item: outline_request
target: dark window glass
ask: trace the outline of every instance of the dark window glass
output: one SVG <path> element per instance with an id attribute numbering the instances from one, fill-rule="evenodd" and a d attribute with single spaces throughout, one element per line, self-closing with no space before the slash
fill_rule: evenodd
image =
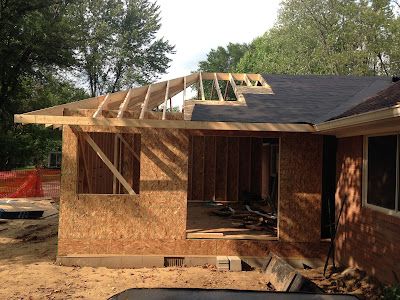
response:
<path id="1" fill-rule="evenodd" d="M 390 136 L 368 137 L 368 180 L 367 203 L 390 209 L 395 209 L 396 178 L 396 160 L 397 136 Z"/>

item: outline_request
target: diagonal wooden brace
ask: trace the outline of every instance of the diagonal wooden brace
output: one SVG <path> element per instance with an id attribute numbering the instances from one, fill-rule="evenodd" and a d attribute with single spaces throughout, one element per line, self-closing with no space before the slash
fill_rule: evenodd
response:
<path id="1" fill-rule="evenodd" d="M 89 135 L 85 132 L 79 131 L 82 137 L 92 148 L 102 161 L 103 161 L 113 174 L 124 187 L 128 192 L 131 196 L 137 194 L 135 193 L 130 185 L 107 157 L 105 154 Z"/>

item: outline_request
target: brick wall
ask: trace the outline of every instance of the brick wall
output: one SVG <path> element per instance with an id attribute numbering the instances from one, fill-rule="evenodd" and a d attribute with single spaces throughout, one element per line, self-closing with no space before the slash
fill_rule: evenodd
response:
<path id="1" fill-rule="evenodd" d="M 349 197 L 342 215 L 337 236 L 336 249 L 335 254 L 340 263 L 346 266 L 359 267 L 384 282 L 392 283 L 396 282 L 394 272 L 400 278 L 400 218 L 382 213 L 362 206 L 362 171 L 363 137 L 359 137 L 343 138 L 338 140 L 337 170 L 336 210 L 338 214 L 342 200 L 345 195 Z"/>

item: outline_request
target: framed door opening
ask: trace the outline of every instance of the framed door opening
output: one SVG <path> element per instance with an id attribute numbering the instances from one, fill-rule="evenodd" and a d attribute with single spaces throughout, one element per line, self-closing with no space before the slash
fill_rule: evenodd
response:
<path id="1" fill-rule="evenodd" d="M 191 135 L 189 141 L 188 185 L 187 238 L 194 239 L 243 239 L 274 240 L 278 239 L 277 228 L 278 219 L 279 153 L 279 138 L 246 137 L 201 135 Z"/>

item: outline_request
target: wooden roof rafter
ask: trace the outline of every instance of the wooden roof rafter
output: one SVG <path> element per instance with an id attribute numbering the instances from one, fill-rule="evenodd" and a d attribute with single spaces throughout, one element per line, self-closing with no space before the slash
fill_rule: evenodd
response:
<path id="1" fill-rule="evenodd" d="M 172 112 L 167 112 L 167 103 L 169 99 L 182 92 L 185 103 L 193 102 L 194 105 L 200 102 L 205 105 L 232 105 L 247 106 L 244 93 L 251 93 L 251 89 L 262 93 L 261 88 L 271 88 L 260 74 L 228 73 L 215 73 L 200 72 L 181 77 L 130 89 L 56 106 L 19 115 L 15 115 L 15 123 L 49 124 L 54 127 L 60 127 L 64 125 L 79 126 L 97 126 L 138 127 L 171 128 L 200 129 L 233 130 L 278 131 L 290 131 L 311 132 L 315 131 L 312 125 L 302 124 L 244 123 L 233 122 L 195 121 L 181 117 L 170 118 Z M 187 100 L 187 89 L 197 83 L 200 95 L 200 100 Z M 206 99 L 203 81 L 209 81 L 216 91 L 216 99 Z M 232 88 L 237 101 L 226 101 L 229 84 Z M 163 104 L 162 112 L 156 117 L 153 110 Z M 221 90 L 220 81 L 226 81 L 224 94 Z M 79 111 L 89 111 L 93 111 L 90 115 L 79 113 Z M 261 86 L 255 87 L 251 82 L 260 82 Z M 239 86 L 236 82 L 242 82 L 244 86 Z M 66 112 L 75 111 L 73 115 Z"/>

